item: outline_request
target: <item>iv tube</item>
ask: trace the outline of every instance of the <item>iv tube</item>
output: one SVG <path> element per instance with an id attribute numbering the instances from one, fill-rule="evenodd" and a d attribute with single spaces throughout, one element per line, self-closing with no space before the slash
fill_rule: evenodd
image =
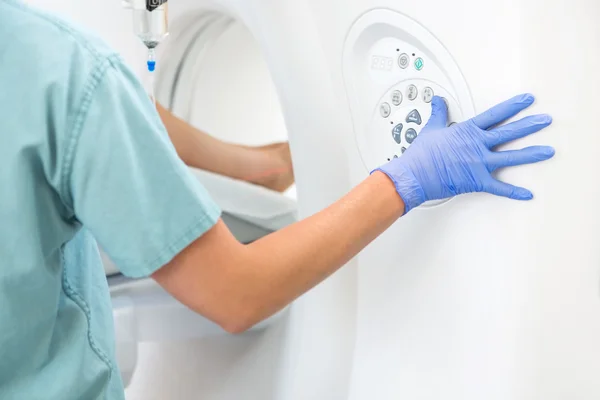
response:
<path id="1" fill-rule="evenodd" d="M 156 101 L 154 92 L 155 90 L 154 86 L 155 86 L 154 72 L 156 67 L 155 52 L 154 48 L 148 48 L 147 72 L 148 76 L 147 85 L 148 85 L 147 89 L 148 93 L 151 98 L 154 105 L 156 108 Z"/>

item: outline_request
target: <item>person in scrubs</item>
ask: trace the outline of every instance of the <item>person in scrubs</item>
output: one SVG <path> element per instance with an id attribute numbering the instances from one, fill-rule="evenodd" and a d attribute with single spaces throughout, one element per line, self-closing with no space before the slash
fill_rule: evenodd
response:
<path id="1" fill-rule="evenodd" d="M 5 40 L 1 42 L 0 103 L 0 400 L 124 400 L 124 390 L 115 360 L 112 315 L 109 293 L 98 249 L 99 244 L 127 277 L 151 277 L 181 302 L 232 333 L 239 333 L 278 311 L 336 271 L 399 218 L 426 201 L 475 192 L 485 192 L 518 200 L 531 200 L 531 192 L 494 179 L 491 174 L 496 169 L 545 160 L 555 154 L 551 147 L 539 146 L 510 151 L 496 151 L 494 147 L 548 127 L 551 117 L 537 114 L 505 125 L 500 124 L 534 102 L 532 95 L 518 95 L 465 122 L 447 128 L 447 108 L 442 98 L 432 100 L 432 118 L 404 156 L 380 167 L 336 203 L 310 217 L 248 245 L 237 242 L 220 217 L 220 209 L 179 157 L 157 112 L 140 83 L 115 52 L 98 39 L 77 30 L 57 18 L 30 8 L 18 0 L 0 0 L 0 33 Z"/>

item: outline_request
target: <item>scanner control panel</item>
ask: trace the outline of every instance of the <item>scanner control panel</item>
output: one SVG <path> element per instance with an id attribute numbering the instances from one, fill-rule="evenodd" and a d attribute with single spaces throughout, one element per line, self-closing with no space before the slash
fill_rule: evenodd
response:
<path id="1" fill-rule="evenodd" d="M 352 117 L 358 155 L 367 173 L 397 158 L 401 158 L 419 138 L 431 115 L 431 103 L 434 96 L 443 97 L 448 107 L 448 125 L 464 121 L 474 115 L 474 105 L 466 82 L 457 64 L 448 50 L 431 31 L 409 16 L 387 9 L 374 9 L 360 17 L 351 28 L 345 41 L 343 57 L 343 75 Z M 442 202 L 427 202 L 424 207 Z"/>

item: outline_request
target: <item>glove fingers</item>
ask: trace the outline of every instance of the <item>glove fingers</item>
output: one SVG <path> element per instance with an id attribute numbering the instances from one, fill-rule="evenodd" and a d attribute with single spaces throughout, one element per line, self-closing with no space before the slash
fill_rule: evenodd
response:
<path id="1" fill-rule="evenodd" d="M 529 190 L 492 179 L 491 181 L 484 190 L 486 192 L 495 195 L 515 200 L 530 200 L 533 198 L 533 194 Z"/>
<path id="2" fill-rule="evenodd" d="M 552 123 L 552 119 L 549 115 L 544 114 L 540 115 L 535 115 L 526 117 L 518 121 L 507 124 L 486 132 L 486 145 L 491 148 L 532 134 L 541 130 L 548 126 Z"/>
<path id="3" fill-rule="evenodd" d="M 426 127 L 436 129 L 442 129 L 447 127 L 448 122 L 448 108 L 446 102 L 442 98 L 438 96 L 434 96 L 431 102 L 432 112 L 431 116 L 429 120 L 426 125 Z"/>
<path id="4" fill-rule="evenodd" d="M 534 101 L 533 95 L 529 94 L 522 94 L 505 101 L 495 106 L 472 119 L 476 126 L 481 129 L 486 130 L 514 116 L 531 105 Z"/>
<path id="5" fill-rule="evenodd" d="M 533 146 L 518 150 L 514 150 L 499 152 L 493 152 L 489 155 L 488 162 L 488 168 L 492 171 L 502 168 L 535 163 L 547 160 L 553 157 L 556 151 L 552 147 L 546 146 Z"/>

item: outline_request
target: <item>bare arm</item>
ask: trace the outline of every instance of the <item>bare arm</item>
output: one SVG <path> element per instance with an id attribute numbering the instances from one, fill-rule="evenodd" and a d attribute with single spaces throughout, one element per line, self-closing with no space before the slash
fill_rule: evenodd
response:
<path id="1" fill-rule="evenodd" d="M 404 213 L 404 205 L 391 180 L 382 173 L 376 172 L 337 202 L 319 213 L 248 245 L 243 245 L 236 240 L 222 221 L 211 230 L 197 240 L 168 264 L 153 275 L 154 279 L 177 299 L 199 313 L 216 322 L 229 332 L 236 333 L 244 331 L 264 319 L 274 314 L 332 274 L 360 251 L 386 229 Z"/>

